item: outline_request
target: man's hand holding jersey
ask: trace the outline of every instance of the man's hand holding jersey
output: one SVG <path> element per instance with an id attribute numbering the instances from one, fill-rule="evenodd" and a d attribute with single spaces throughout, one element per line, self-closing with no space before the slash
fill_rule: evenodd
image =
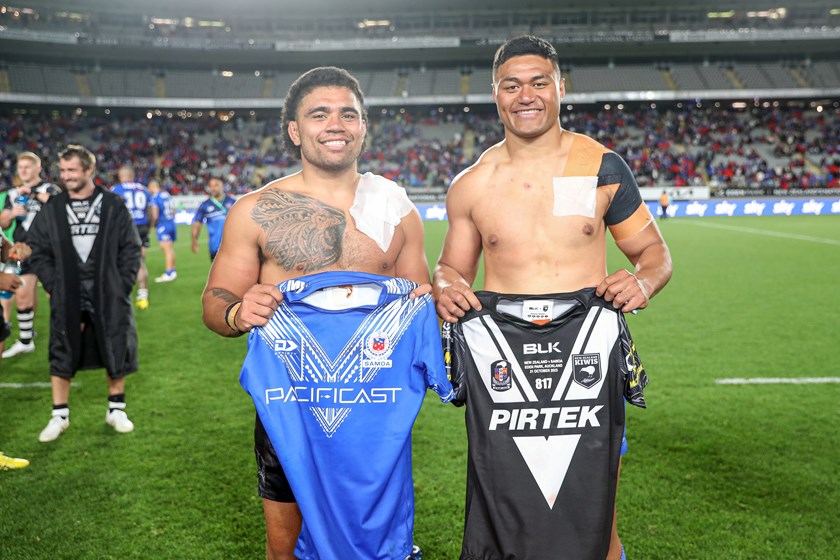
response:
<path id="1" fill-rule="evenodd" d="M 461 318 L 471 309 L 481 310 L 481 304 L 466 280 L 461 278 L 447 285 L 439 284 L 436 296 L 436 307 L 438 315 L 445 321 L 452 323 L 456 323 Z"/>
<path id="2" fill-rule="evenodd" d="M 432 293 L 432 288 L 431 284 L 427 283 L 423 283 L 418 285 L 418 287 L 413 290 L 409 293 L 409 299 L 413 299 Z"/>
<path id="3" fill-rule="evenodd" d="M 242 332 L 249 332 L 252 328 L 264 326 L 269 320 L 283 300 L 283 294 L 274 284 L 255 284 L 243 296 L 241 303 L 232 312 L 231 326 Z M 431 293 L 432 289 L 431 284 L 421 284 L 408 295 L 412 299 Z"/>
<path id="4" fill-rule="evenodd" d="M 270 284 L 256 284 L 247 290 L 243 296 L 241 302 L 235 310 L 231 323 L 238 330 L 242 332 L 250 331 L 253 327 L 264 326 L 270 319 L 283 299 L 283 295 L 276 285 Z"/>
<path id="5" fill-rule="evenodd" d="M 635 275 L 622 268 L 616 272 L 605 277 L 596 288 L 595 294 L 612 303 L 614 308 L 619 309 L 624 313 L 628 313 L 638 309 L 643 309 L 648 306 L 650 298 L 650 289 L 645 287 L 643 281 Z"/>

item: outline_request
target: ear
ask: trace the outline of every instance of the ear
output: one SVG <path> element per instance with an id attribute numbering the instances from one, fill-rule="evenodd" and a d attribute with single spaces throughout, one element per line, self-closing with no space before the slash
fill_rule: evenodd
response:
<path id="1" fill-rule="evenodd" d="M 295 146 L 300 146 L 301 144 L 298 126 L 296 121 L 290 121 L 288 125 L 288 132 L 291 139 Z"/>
<path id="2" fill-rule="evenodd" d="M 362 134 L 365 135 L 366 135 L 367 129 L 367 122 L 366 120 L 362 120 L 361 122 L 361 126 Z"/>
<path id="3" fill-rule="evenodd" d="M 565 78 L 561 78 L 560 80 L 559 89 L 559 100 L 561 100 L 562 101 L 565 97 L 566 92 L 565 91 Z"/>

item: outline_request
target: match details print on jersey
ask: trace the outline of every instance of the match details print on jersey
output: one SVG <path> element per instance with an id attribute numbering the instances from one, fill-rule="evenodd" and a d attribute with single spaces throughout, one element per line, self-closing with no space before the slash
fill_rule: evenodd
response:
<path id="1" fill-rule="evenodd" d="M 406 280 L 353 272 L 324 272 L 281 283 L 284 299 L 266 326 L 252 330 L 240 381 L 251 397 L 286 474 L 303 515 L 303 525 L 295 555 L 304 560 L 358 558 L 377 560 L 402 560 L 412 551 L 414 506 L 411 466 L 411 429 L 429 387 L 446 403 L 454 396 L 446 374 L 437 319 L 430 296 L 407 297 L 416 284 Z"/>
<path id="2" fill-rule="evenodd" d="M 484 309 L 470 312 L 455 325 L 444 324 L 445 354 L 456 391 L 455 403 L 466 404 L 466 421 L 469 440 L 466 525 L 462 559 L 603 560 L 609 546 L 619 458 L 624 428 L 624 399 L 644 407 L 643 388 L 647 381 L 622 315 L 589 289 L 567 294 L 523 296 L 476 292 Z"/>

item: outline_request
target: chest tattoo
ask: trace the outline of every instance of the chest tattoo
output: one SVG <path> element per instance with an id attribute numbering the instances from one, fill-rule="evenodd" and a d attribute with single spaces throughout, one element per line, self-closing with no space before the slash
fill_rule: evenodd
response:
<path id="1" fill-rule="evenodd" d="M 269 190 L 260 195 L 251 213 L 252 218 L 266 233 L 264 252 L 273 258 L 277 264 L 287 271 L 295 270 L 305 273 L 327 267 L 339 261 L 342 250 L 342 242 L 346 225 L 346 221 L 344 213 L 309 196 L 280 190 Z"/>

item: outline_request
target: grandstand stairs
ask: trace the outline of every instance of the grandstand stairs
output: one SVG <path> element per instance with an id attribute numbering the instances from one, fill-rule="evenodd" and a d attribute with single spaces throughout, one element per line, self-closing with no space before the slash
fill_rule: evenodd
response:
<path id="1" fill-rule="evenodd" d="M 161 98 L 166 98 L 166 82 L 164 76 L 157 76 L 155 86 L 155 93 L 156 97 Z"/>
<path id="2" fill-rule="evenodd" d="M 812 161 L 807 157 L 803 157 L 803 161 L 805 166 L 810 173 L 816 176 L 820 177 L 824 177 L 825 173 L 823 169 Z"/>
<path id="3" fill-rule="evenodd" d="M 471 75 L 467 73 L 462 73 L 460 79 L 460 84 L 459 88 L 460 94 L 465 97 L 470 94 L 471 80 Z"/>
<path id="4" fill-rule="evenodd" d="M 668 88 L 672 91 L 676 91 L 680 89 L 669 69 L 661 69 L 660 73 L 664 82 Z"/>
<path id="5" fill-rule="evenodd" d="M 398 96 L 405 96 L 408 89 L 408 75 L 400 74 L 397 81 L 396 90 L 394 94 Z"/>
<path id="6" fill-rule="evenodd" d="M 473 161 L 476 157 L 476 142 L 475 133 L 472 129 L 468 129 L 464 132 L 462 149 L 466 161 Z"/>
<path id="7" fill-rule="evenodd" d="M 746 89 L 745 85 L 742 80 L 741 80 L 733 69 L 726 69 L 725 74 L 734 87 L 738 89 Z"/>
<path id="8" fill-rule="evenodd" d="M 811 88 L 813 87 L 798 69 L 792 66 L 789 70 L 790 74 L 799 85 L 804 88 Z"/>
<path id="9" fill-rule="evenodd" d="M 275 142 L 273 137 L 269 136 L 264 136 L 261 142 L 259 151 L 260 155 L 264 157 L 267 152 L 273 147 Z"/>
<path id="10" fill-rule="evenodd" d="M 90 84 L 87 74 L 79 72 L 75 74 L 75 78 L 78 91 L 80 96 L 85 97 L 91 97 L 92 95 Z"/>
<path id="11" fill-rule="evenodd" d="M 269 99 L 273 97 L 274 81 L 272 77 L 268 77 L 263 80 L 262 89 L 262 98 Z"/>
<path id="12" fill-rule="evenodd" d="M 11 82 L 10 82 L 8 70 L 3 67 L 0 71 L 0 93 L 11 93 Z"/>

